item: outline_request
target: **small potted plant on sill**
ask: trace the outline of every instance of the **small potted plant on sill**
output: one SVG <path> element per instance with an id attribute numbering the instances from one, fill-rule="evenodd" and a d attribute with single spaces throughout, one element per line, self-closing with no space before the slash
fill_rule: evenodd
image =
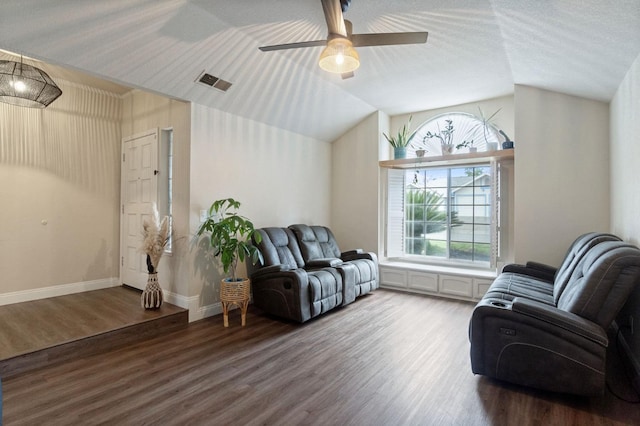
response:
<path id="1" fill-rule="evenodd" d="M 434 133 L 430 131 L 426 133 L 423 139 L 424 143 L 428 139 L 436 138 L 440 140 L 440 144 L 442 152 L 442 155 L 448 155 L 452 153 L 454 148 L 453 141 L 453 134 L 455 130 L 451 119 L 446 119 L 445 122 L 446 124 L 444 129 L 440 130 L 439 124 L 438 127 L 438 132 Z"/>
<path id="2" fill-rule="evenodd" d="M 383 135 L 394 149 L 394 159 L 400 159 L 406 157 L 406 149 L 409 143 L 409 136 L 412 116 L 410 116 L 407 124 L 403 125 L 403 127 L 399 130 L 397 135 L 391 137 L 384 133 Z"/>
<path id="3" fill-rule="evenodd" d="M 473 146 L 474 142 L 473 138 L 469 141 L 466 140 L 455 146 L 456 150 L 458 150 L 462 148 L 468 148 L 469 152 L 473 153 L 477 152 L 477 147 Z"/>
<path id="4" fill-rule="evenodd" d="M 263 262 L 262 254 L 251 242 L 252 237 L 258 244 L 261 240 L 261 235 L 255 231 L 253 223 L 247 218 L 237 213 L 241 203 L 231 198 L 214 201 L 208 211 L 208 216 L 196 232 L 196 238 L 206 233 L 209 237 L 209 242 L 215 257 L 219 257 L 225 274 L 231 274 L 222 280 L 220 293 L 224 319 L 224 326 L 228 328 L 228 310 L 231 305 L 238 305 L 242 311 L 242 326 L 246 325 L 246 313 L 248 305 L 250 292 L 250 280 L 246 278 L 238 278 L 236 274 L 238 262 L 242 262 L 246 259 L 254 263 Z"/>

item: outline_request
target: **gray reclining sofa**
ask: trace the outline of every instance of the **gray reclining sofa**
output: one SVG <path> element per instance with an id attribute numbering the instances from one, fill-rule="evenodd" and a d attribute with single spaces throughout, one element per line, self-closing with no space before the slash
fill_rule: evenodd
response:
<path id="1" fill-rule="evenodd" d="M 523 265 L 507 265 L 492 284 L 483 298 L 474 308 L 469 328 L 471 364 L 474 373 L 518 384 L 551 391 L 581 395 L 603 394 L 605 386 L 607 330 L 632 291 L 640 280 L 640 250 L 611 234 L 591 233 L 579 237 L 570 248 L 561 267 L 557 269 L 533 262 Z"/>
<path id="2" fill-rule="evenodd" d="M 322 226 L 311 226 L 299 224 L 286 228 L 272 227 L 257 229 L 263 240 L 256 245 L 264 257 L 264 265 L 249 266 L 254 305 L 267 313 L 301 323 L 338 307 L 347 305 L 357 298 L 374 290 L 379 286 L 377 256 L 373 253 L 367 253 L 360 250 L 341 252 L 330 229 Z"/>

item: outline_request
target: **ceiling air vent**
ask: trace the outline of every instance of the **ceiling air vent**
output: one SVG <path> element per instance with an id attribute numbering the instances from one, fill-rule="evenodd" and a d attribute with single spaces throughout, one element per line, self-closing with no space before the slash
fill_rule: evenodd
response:
<path id="1" fill-rule="evenodd" d="M 231 86 L 233 84 L 220 78 L 212 75 L 203 71 L 196 80 L 196 82 L 219 90 L 225 93 Z"/>

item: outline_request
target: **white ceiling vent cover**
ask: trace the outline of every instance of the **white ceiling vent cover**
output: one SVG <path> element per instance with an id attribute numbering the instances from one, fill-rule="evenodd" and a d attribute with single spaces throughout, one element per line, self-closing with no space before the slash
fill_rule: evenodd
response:
<path id="1" fill-rule="evenodd" d="M 225 93 L 233 84 L 220 78 L 212 75 L 206 72 L 207 71 L 202 71 L 202 72 L 195 81 L 199 83 L 208 87 L 212 87 Z"/>

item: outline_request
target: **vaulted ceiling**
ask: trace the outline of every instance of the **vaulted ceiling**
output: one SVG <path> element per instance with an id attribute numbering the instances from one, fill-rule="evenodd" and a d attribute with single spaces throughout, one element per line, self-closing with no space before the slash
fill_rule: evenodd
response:
<path id="1" fill-rule="evenodd" d="M 512 94 L 514 84 L 523 84 L 609 102 L 633 61 L 640 55 L 640 0 L 354 0 L 344 17 L 352 21 L 355 33 L 378 32 L 429 31 L 427 44 L 358 48 L 361 64 L 354 78 L 344 80 L 317 67 L 321 47 L 273 52 L 259 52 L 258 46 L 326 38 L 326 26 L 320 0 L 63 0 L 44 2 L 40 0 L 3 0 L 0 4 L 0 49 L 5 49 L 131 87 L 139 88 L 205 105 L 317 139 L 332 141 L 375 110 L 395 115 Z M 224 93 L 194 82 L 203 70 L 234 84 Z"/>

